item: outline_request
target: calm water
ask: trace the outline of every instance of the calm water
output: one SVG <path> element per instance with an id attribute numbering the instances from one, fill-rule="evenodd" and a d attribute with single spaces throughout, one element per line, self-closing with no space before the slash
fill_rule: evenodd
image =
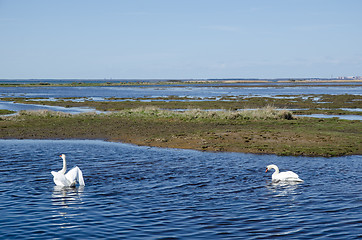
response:
<path id="1" fill-rule="evenodd" d="M 0 99 L 0 109 L 5 109 L 13 111 L 28 110 L 44 110 L 59 111 L 73 114 L 77 114 L 87 112 L 96 112 L 100 113 L 96 109 L 81 107 L 71 107 L 51 106 L 44 105 L 30 104 L 26 104 L 10 102 L 2 101 Z"/>
<path id="2" fill-rule="evenodd" d="M 180 150 L 140 147 L 125 144 L 96 141 L 66 140 L 0 140 L 0 236 L 4 239 L 77 239 L 105 238 L 122 239 L 291 239 L 356 239 L 362 237 L 362 155 L 334 158 L 279 157 L 272 155 L 259 155 L 232 153 L 209 153 L 187 150 Z M 86 184 L 85 188 L 56 188 L 49 171 L 62 169 L 59 153 L 67 153 L 68 167 L 77 165 L 82 169 Z M 298 184 L 275 184 L 270 181 L 271 175 L 264 172 L 266 164 L 275 163 L 283 170 L 294 170 L 306 182 Z"/>
<path id="3" fill-rule="evenodd" d="M 312 94 L 345 94 L 362 95 L 362 85 L 348 86 L 304 86 L 296 85 L 289 87 L 283 87 L 270 85 L 270 87 L 195 87 L 191 86 L 183 87 L 158 86 L 150 87 L 142 87 L 138 86 L 130 87 L 0 87 L 0 97 L 9 97 L 48 98 L 94 98 L 94 100 L 111 97 L 124 98 L 160 97 L 175 96 L 182 96 L 202 98 L 207 98 L 225 96 L 262 96 L 289 95 Z"/>
<path id="4" fill-rule="evenodd" d="M 74 101 L 89 99 L 95 101 L 102 101 L 107 98 L 115 97 L 129 100 L 139 98 L 155 98 L 173 96 L 187 97 L 191 99 L 198 98 L 202 99 L 213 98 L 217 99 L 223 96 L 239 96 L 276 97 L 280 95 L 286 96 L 303 94 L 307 95 L 316 94 L 327 94 L 338 95 L 343 94 L 362 95 L 362 85 L 357 84 L 353 86 L 346 85 L 330 86 L 317 86 L 291 83 L 288 87 L 283 87 L 278 83 L 268 83 L 266 88 L 264 83 L 260 83 L 260 87 L 222 87 L 217 84 L 213 84 L 198 86 L 189 85 L 181 87 L 169 86 L 151 86 L 147 87 L 139 86 L 126 87 L 128 86 L 114 87 L 0 87 L 0 109 L 5 109 L 14 111 L 27 110 L 33 110 L 46 109 L 56 111 L 60 111 L 72 113 L 80 113 L 84 112 L 95 111 L 95 109 L 85 108 L 68 108 L 52 106 L 45 106 L 33 104 L 23 104 L 1 101 L 1 97 L 46 98 L 50 100 L 55 100 L 58 98 L 75 98 Z M 360 116 L 355 115 L 349 116 L 331 116 L 353 120 L 360 120 Z M 241 84 L 245 86 L 249 84 Z M 259 85 L 254 83 L 252 85 Z"/>

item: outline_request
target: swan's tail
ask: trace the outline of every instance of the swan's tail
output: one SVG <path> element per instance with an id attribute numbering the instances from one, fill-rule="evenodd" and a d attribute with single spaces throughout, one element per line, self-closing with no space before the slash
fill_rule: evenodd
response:
<path id="1" fill-rule="evenodd" d="M 85 186 L 85 183 L 83 177 L 82 171 L 78 168 L 78 182 L 81 186 Z"/>

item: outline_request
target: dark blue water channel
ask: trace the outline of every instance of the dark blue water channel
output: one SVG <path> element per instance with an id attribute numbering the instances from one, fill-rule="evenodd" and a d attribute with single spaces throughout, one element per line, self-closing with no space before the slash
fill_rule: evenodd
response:
<path id="1" fill-rule="evenodd" d="M 203 239 L 356 239 L 362 237 L 362 155 L 331 158 L 284 157 L 272 155 L 258 155 L 235 153 L 210 153 L 188 150 L 181 150 L 141 147 L 126 144 L 97 141 L 71 140 L 0 140 L 0 239 Z M 62 169 L 61 153 L 67 154 L 68 168 L 77 165 L 82 169 L 86 186 L 74 188 L 55 188 L 50 171 Z M 272 183 L 270 173 L 265 173 L 265 166 L 272 163 L 277 164 L 283 170 L 294 170 L 305 182 L 297 184 Z"/>

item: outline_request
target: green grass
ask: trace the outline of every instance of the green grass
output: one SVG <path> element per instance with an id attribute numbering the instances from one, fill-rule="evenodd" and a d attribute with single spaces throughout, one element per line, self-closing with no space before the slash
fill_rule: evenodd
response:
<path id="1" fill-rule="evenodd" d="M 344 114 L 350 114 L 361 115 L 362 113 L 357 111 L 352 112 L 339 109 L 339 108 L 362 109 L 362 96 L 356 95 L 332 95 L 322 94 L 320 95 L 295 95 L 293 99 L 287 98 L 255 97 L 233 96 L 222 97 L 225 99 L 218 101 L 210 99 L 202 100 L 195 98 L 191 99 L 185 98 L 178 98 L 174 96 L 170 96 L 166 98 L 137 98 L 130 100 L 115 98 L 110 98 L 103 102 L 89 101 L 79 102 L 71 101 L 75 98 L 61 98 L 57 101 L 49 101 L 46 99 L 2 98 L 3 101 L 12 101 L 20 103 L 39 104 L 68 107 L 89 107 L 94 108 L 100 111 L 117 111 L 127 109 L 132 109 L 144 107 L 152 107 L 164 109 L 218 109 L 229 110 L 248 109 L 261 108 L 271 106 L 282 109 L 301 109 L 299 110 L 293 110 L 293 114 L 309 114 L 316 113 L 337 115 Z M 113 101 L 115 100 L 123 100 L 121 101 Z M 174 101 L 176 100 L 184 100 L 182 101 Z M 147 102 L 141 100 L 148 100 Z"/>
<path id="2" fill-rule="evenodd" d="M 269 107 L 255 110 L 243 111 L 208 111 L 194 110 L 182 112 L 169 111 L 151 107 L 149 108 L 125 109 L 119 112 L 99 114 L 89 113 L 74 115 L 59 112 L 43 111 L 21 111 L 19 115 L 7 116 L 0 117 L 0 137 L 4 139 L 9 138 L 48 139 L 100 139 L 152 146 L 193 149 L 205 151 L 225 151 L 274 154 L 283 155 L 308 156 L 324 156 L 328 157 L 355 154 L 362 154 L 361 145 L 362 125 L 360 121 L 351 121 L 334 119 L 295 118 L 287 111 L 282 111 Z"/>
<path id="3" fill-rule="evenodd" d="M 15 111 L 8 110 L 4 109 L 0 109 L 0 115 L 6 115 L 16 113 Z"/>
<path id="4" fill-rule="evenodd" d="M 113 114 L 119 116 L 131 116 L 139 118 L 155 118 L 174 119 L 178 119 L 186 121 L 224 121 L 235 120 L 256 119 L 260 120 L 265 119 L 293 119 L 292 112 L 285 110 L 278 110 L 270 106 L 266 106 L 268 107 L 253 110 L 231 111 L 223 110 L 225 111 L 206 111 L 198 109 L 193 109 L 185 111 L 177 111 L 163 110 L 158 108 L 152 107 L 139 108 L 119 111 Z"/>

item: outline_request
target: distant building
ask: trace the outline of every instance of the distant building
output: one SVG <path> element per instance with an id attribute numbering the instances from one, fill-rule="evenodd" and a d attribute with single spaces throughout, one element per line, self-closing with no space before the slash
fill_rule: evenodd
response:
<path id="1" fill-rule="evenodd" d="M 362 80 L 362 76 L 345 76 L 341 77 L 338 77 L 338 79 L 343 80 Z"/>

